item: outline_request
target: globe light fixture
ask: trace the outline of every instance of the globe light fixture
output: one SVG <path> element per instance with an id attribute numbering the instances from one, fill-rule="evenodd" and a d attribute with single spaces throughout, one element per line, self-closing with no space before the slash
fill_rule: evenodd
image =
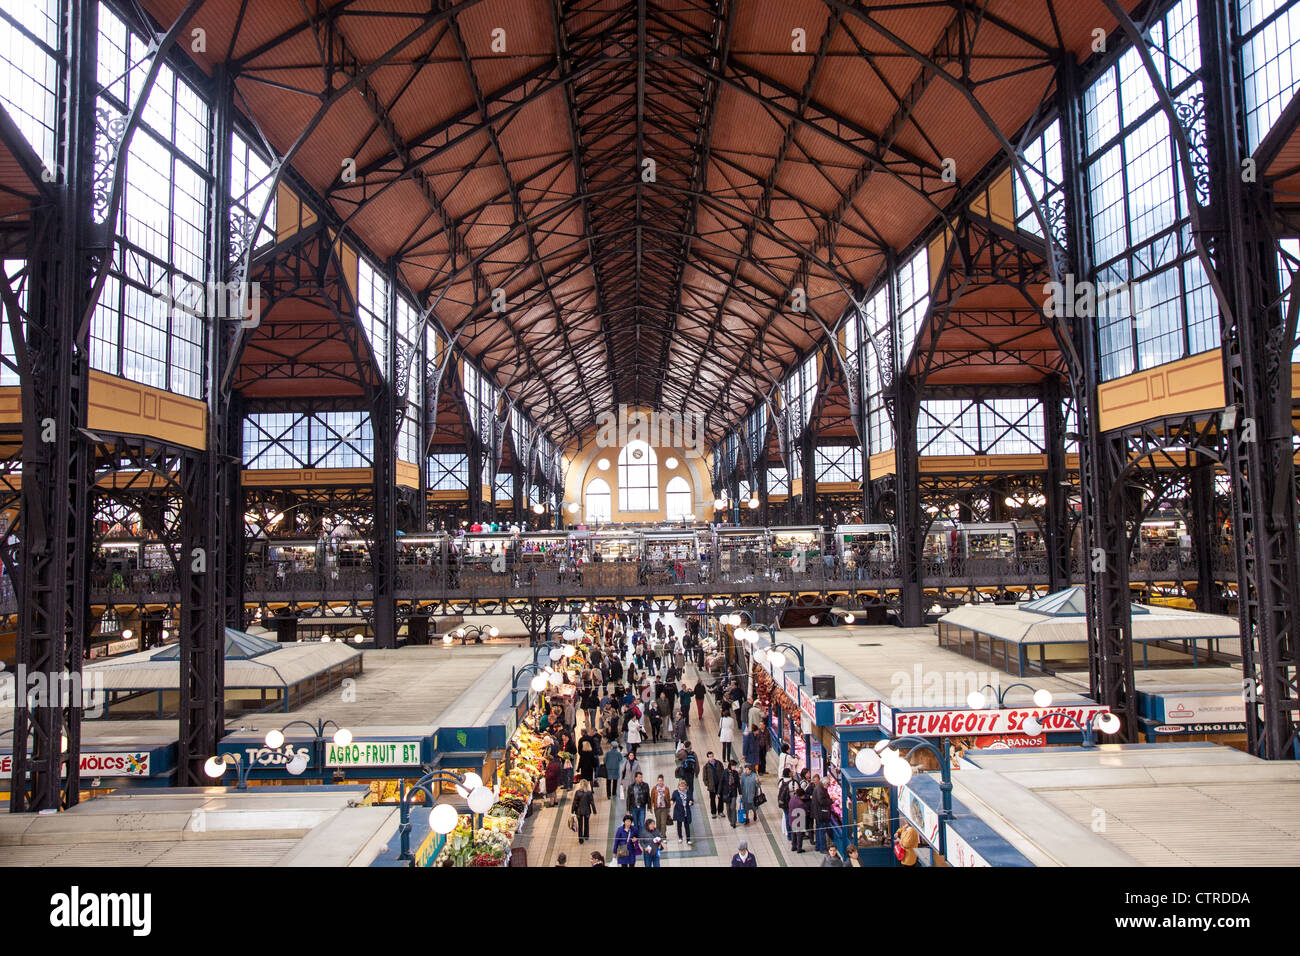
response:
<path id="1" fill-rule="evenodd" d="M 1040 736 L 1043 732 L 1043 728 L 1041 722 L 1036 718 L 1031 716 L 1025 720 L 1021 726 L 1021 732 L 1030 737 L 1035 737 Z"/>
<path id="2" fill-rule="evenodd" d="M 981 709 L 985 707 L 987 703 L 987 699 L 982 691 L 972 691 L 967 698 L 967 704 L 970 709 Z"/>
<path id="3" fill-rule="evenodd" d="M 212 756 L 204 763 L 204 772 L 209 778 L 218 779 L 225 774 L 227 766 L 226 763 L 220 756 Z"/>
<path id="4" fill-rule="evenodd" d="M 533 505 L 532 509 L 535 515 L 542 515 L 545 510 L 543 503 L 538 502 Z"/>
<path id="5" fill-rule="evenodd" d="M 774 669 L 783 669 L 786 663 L 786 656 L 780 651 L 774 651 L 769 656 L 769 660 Z"/>
<path id="6" fill-rule="evenodd" d="M 285 738 L 283 732 L 277 729 L 273 729 L 266 734 L 265 739 L 265 743 L 266 747 L 272 750 L 277 750 L 285 744 Z"/>
<path id="7" fill-rule="evenodd" d="M 471 792 L 483 786 L 483 780 L 477 773 L 470 771 L 464 774 L 461 786 L 465 788 L 466 793 Z"/>
<path id="8" fill-rule="evenodd" d="M 286 770 L 292 775 L 296 776 L 300 775 L 307 769 L 308 761 L 305 752 L 301 751 L 294 756 L 286 766 Z"/>
<path id="9" fill-rule="evenodd" d="M 543 674 L 538 674 L 531 680 L 530 685 L 533 692 L 540 693 L 545 691 L 548 685 L 548 678 Z"/>
<path id="10" fill-rule="evenodd" d="M 495 795 L 491 789 L 481 786 L 472 790 L 467 798 L 468 806 L 473 813 L 482 815 L 491 810 L 496 801 Z"/>
<path id="11" fill-rule="evenodd" d="M 854 614 L 850 613 L 846 613 L 844 616 L 844 623 L 847 625 L 851 625 L 855 622 L 855 618 Z"/>
<path id="12" fill-rule="evenodd" d="M 443 635 L 442 640 L 445 645 L 451 645 L 453 642 L 453 636 L 450 632 Z"/>
<path id="13" fill-rule="evenodd" d="M 891 785 L 897 787 L 906 785 L 911 779 L 914 771 L 908 761 L 900 756 L 897 760 L 889 760 L 884 762 L 884 776 Z"/>
<path id="14" fill-rule="evenodd" d="M 858 751 L 854 761 L 856 769 L 861 773 L 868 776 L 877 773 L 882 767 L 881 757 L 871 748 L 863 748 Z"/>
<path id="15" fill-rule="evenodd" d="M 447 804 L 439 804 L 430 810 L 429 825 L 432 831 L 444 836 L 452 832 L 459 823 L 459 815 L 454 806 Z"/>
<path id="16" fill-rule="evenodd" d="M 121 632 L 123 639 L 129 640 L 133 637 L 133 632 L 130 628 L 126 628 Z"/>
<path id="17" fill-rule="evenodd" d="M 1113 713 L 1104 713 L 1098 720 L 1097 725 L 1098 729 L 1103 733 L 1108 734 L 1113 734 L 1119 731 L 1121 726 L 1121 720 L 1119 716 Z"/>
<path id="18" fill-rule="evenodd" d="M 714 501 L 715 510 L 721 510 L 726 508 L 727 503 L 724 499 L 720 498 L 716 498 Z"/>
<path id="19" fill-rule="evenodd" d="M 557 662 L 564 656 L 561 648 L 556 647 L 551 649 L 549 653 L 549 659 L 553 662 Z"/>
<path id="20" fill-rule="evenodd" d="M 331 639 L 328 635 L 320 637 L 320 643 L 330 643 Z"/>
<path id="21" fill-rule="evenodd" d="M 362 633 L 358 633 L 354 635 L 353 641 L 355 644 L 359 644 L 363 643 L 364 639 L 364 635 Z"/>
<path id="22" fill-rule="evenodd" d="M 1034 704 L 1039 707 L 1045 708 L 1051 705 L 1053 701 L 1053 695 L 1048 689 L 1040 689 L 1035 691 L 1033 698 Z"/>
<path id="23" fill-rule="evenodd" d="M 494 638 L 499 636 L 500 632 L 498 628 L 494 625 L 489 625 L 486 629 L 486 633 L 490 638 Z"/>
<path id="24" fill-rule="evenodd" d="M 548 681 L 551 686 L 557 687 L 561 686 L 563 682 L 563 678 L 561 674 L 557 672 L 554 672 L 549 676 Z"/>
<path id="25" fill-rule="evenodd" d="M 336 746 L 345 747 L 352 743 L 353 735 L 351 731 L 341 727 L 333 736 L 333 741 Z"/>
<path id="26" fill-rule="evenodd" d="M 809 619 L 810 624 L 815 625 L 819 622 L 819 616 L 815 614 L 812 614 Z"/>
<path id="27" fill-rule="evenodd" d="M 575 502 L 571 502 L 566 505 L 566 511 L 570 514 L 577 514 L 580 509 L 579 505 Z"/>

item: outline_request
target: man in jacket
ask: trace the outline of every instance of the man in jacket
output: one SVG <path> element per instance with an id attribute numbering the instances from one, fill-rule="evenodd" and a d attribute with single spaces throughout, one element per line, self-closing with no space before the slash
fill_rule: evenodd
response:
<path id="1" fill-rule="evenodd" d="M 664 776 L 660 774 L 651 792 L 651 807 L 654 811 L 655 821 L 660 834 L 667 832 L 672 800 L 672 790 L 666 786 Z"/>
<path id="2" fill-rule="evenodd" d="M 702 680 L 697 679 L 697 682 L 693 690 L 693 695 L 695 699 L 697 711 L 697 715 L 702 721 L 704 704 L 707 694 L 707 690 Z"/>
<path id="3" fill-rule="evenodd" d="M 649 785 L 643 780 L 642 774 L 639 770 L 635 773 L 634 782 L 628 787 L 627 796 L 627 810 L 633 816 L 635 831 L 638 835 L 642 832 L 647 811 L 650 805 L 651 793 Z"/>
<path id="4" fill-rule="evenodd" d="M 674 723 L 673 725 L 674 739 L 677 744 L 683 743 L 686 739 L 688 728 L 688 724 L 681 711 L 677 710 L 674 714 Z"/>
<path id="5" fill-rule="evenodd" d="M 720 761 L 716 759 L 713 752 L 708 752 L 702 773 L 702 781 L 709 794 L 710 817 L 715 818 L 719 815 L 720 803 L 718 799 L 718 790 L 720 779 L 725 772 L 725 767 Z"/>
<path id="6" fill-rule="evenodd" d="M 756 859 L 753 854 L 749 852 L 747 842 L 742 840 L 738 842 L 738 849 L 736 854 L 732 856 L 731 867 L 757 867 Z"/>
<path id="7" fill-rule="evenodd" d="M 736 761 L 730 760 L 724 772 L 720 775 L 718 785 L 718 800 L 720 805 L 724 807 L 728 819 L 732 828 L 736 827 L 737 822 L 736 803 L 739 796 L 739 789 L 740 777 L 736 767 Z"/>
<path id="8" fill-rule="evenodd" d="M 673 794 L 672 798 L 673 804 L 673 819 L 677 826 L 678 842 L 682 843 L 684 830 L 686 846 L 693 846 L 691 829 L 693 801 L 683 780 L 679 782 L 677 790 Z"/>
<path id="9" fill-rule="evenodd" d="M 612 799 L 620 782 L 620 776 L 623 763 L 623 755 L 618 745 L 614 744 L 604 753 L 604 763 L 606 774 L 606 791 L 607 799 Z"/>
<path id="10" fill-rule="evenodd" d="M 831 821 L 831 810 L 829 793 L 819 775 L 814 775 L 812 779 L 812 795 L 811 808 L 816 829 L 814 836 L 815 847 L 818 852 L 825 853 L 827 845 L 827 838 Z"/>
<path id="11" fill-rule="evenodd" d="M 751 731 L 747 726 L 742 739 L 742 757 L 744 764 L 757 768 L 759 752 L 757 737 Z"/>
<path id="12" fill-rule="evenodd" d="M 759 790 L 759 782 L 752 765 L 747 764 L 741 777 L 739 785 L 742 805 L 746 814 L 746 826 L 754 822 L 757 809 L 755 799 Z"/>
<path id="13" fill-rule="evenodd" d="M 688 728 L 689 724 L 690 705 L 692 700 L 692 693 L 683 682 L 679 688 L 678 694 L 679 706 L 682 712 L 682 717 Z"/>
<path id="14" fill-rule="evenodd" d="M 683 774 L 682 779 L 687 787 L 691 800 L 694 801 L 694 783 L 699 770 L 698 757 L 693 751 L 689 740 L 684 741 L 681 768 Z"/>

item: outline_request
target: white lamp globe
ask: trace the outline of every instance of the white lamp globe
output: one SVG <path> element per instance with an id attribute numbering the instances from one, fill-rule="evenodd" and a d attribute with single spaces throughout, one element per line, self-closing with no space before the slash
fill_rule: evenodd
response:
<path id="1" fill-rule="evenodd" d="M 564 656 L 563 651 L 559 648 L 552 648 L 549 653 L 549 657 L 552 662 L 557 662 Z"/>
<path id="2" fill-rule="evenodd" d="M 861 748 L 855 758 L 855 768 L 864 775 L 873 775 L 880 770 L 883 764 L 881 758 L 872 748 Z"/>
<path id="3" fill-rule="evenodd" d="M 133 635 L 132 629 L 127 628 L 122 631 L 122 637 L 127 640 L 131 639 Z"/>
<path id="4" fill-rule="evenodd" d="M 851 613 L 847 613 L 844 617 L 844 623 L 849 626 L 855 622 L 855 616 Z"/>
<path id="5" fill-rule="evenodd" d="M 467 799 L 468 805 L 471 811 L 476 814 L 486 814 L 496 802 L 493 790 L 481 786 L 472 790 Z"/>
<path id="6" fill-rule="evenodd" d="M 457 628 L 451 632 L 451 636 L 455 639 L 463 639 L 465 635 L 465 630 L 462 628 Z"/>
<path id="7" fill-rule="evenodd" d="M 535 514 L 539 515 L 543 514 L 545 509 L 541 502 L 534 504 L 532 509 Z"/>
<path id="8" fill-rule="evenodd" d="M 1051 705 L 1053 701 L 1053 695 L 1048 689 L 1039 689 L 1034 692 L 1033 699 L 1035 705 L 1039 707 L 1047 707 Z"/>
<path id="9" fill-rule="evenodd" d="M 307 767 L 307 759 L 304 753 L 299 752 L 293 758 L 285 768 L 291 775 L 301 775 Z"/>
<path id="10" fill-rule="evenodd" d="M 469 771 L 464 774 L 462 784 L 467 790 L 471 792 L 483 786 L 483 781 L 479 774 Z"/>
<path id="11" fill-rule="evenodd" d="M 531 680 L 530 685 L 532 691 L 539 693 L 543 692 L 548 687 L 548 681 L 545 675 L 538 674 Z"/>
<path id="12" fill-rule="evenodd" d="M 452 633 L 445 633 L 442 638 L 444 645 L 451 645 L 454 639 Z"/>
<path id="13" fill-rule="evenodd" d="M 363 643 L 364 639 L 364 634 L 358 633 L 354 636 L 353 640 L 355 644 Z"/>
<path id="14" fill-rule="evenodd" d="M 451 833 L 456 827 L 459 821 L 459 815 L 454 806 L 447 804 L 439 804 L 432 809 L 429 816 L 429 824 L 433 832 L 443 835 Z"/>
<path id="15" fill-rule="evenodd" d="M 204 765 L 204 771 L 207 776 L 214 779 L 219 778 L 224 775 L 227 765 L 221 757 L 214 756 L 209 758 Z"/>
<path id="16" fill-rule="evenodd" d="M 714 506 L 716 510 L 723 510 L 726 506 L 726 500 L 717 497 L 714 501 Z"/>
<path id="17" fill-rule="evenodd" d="M 756 496 L 748 500 L 747 506 L 751 509 L 758 509 L 760 506 L 760 501 Z"/>
<path id="18" fill-rule="evenodd" d="M 562 649 L 562 653 L 565 658 L 572 658 L 576 653 L 576 648 L 571 645 L 567 645 Z"/>
<path id="19" fill-rule="evenodd" d="M 815 614 L 812 614 L 809 619 L 810 624 L 815 625 L 819 622 L 819 616 Z"/>
<path id="20" fill-rule="evenodd" d="M 266 734 L 265 739 L 265 743 L 267 747 L 274 750 L 279 748 L 284 745 L 285 739 L 284 734 L 279 729 L 273 729 Z"/>
<path id="21" fill-rule="evenodd" d="M 883 739 L 874 746 L 874 749 L 877 754 L 883 754 L 889 750 L 891 741 L 888 739 Z"/>
<path id="22" fill-rule="evenodd" d="M 320 642 L 325 643 L 330 643 L 332 639 L 328 636 L 323 636 L 320 638 Z"/>
<path id="23" fill-rule="evenodd" d="M 1033 717 L 1029 717 L 1022 726 L 1022 732 L 1027 736 L 1036 737 L 1042 734 L 1043 730 L 1042 726 L 1039 720 Z"/>
<path id="24" fill-rule="evenodd" d="M 569 503 L 566 509 L 570 514 L 574 514 L 578 513 L 579 509 L 579 505 L 576 503 Z"/>
<path id="25" fill-rule="evenodd" d="M 1097 722 L 1097 727 L 1102 733 L 1109 734 L 1113 734 L 1119 731 L 1121 726 L 1121 720 L 1118 715 L 1108 712 L 1100 717 Z"/>
<path id="26" fill-rule="evenodd" d="M 764 649 L 759 649 L 754 652 L 754 659 L 760 663 L 766 664 L 768 661 L 768 654 Z"/>
<path id="27" fill-rule="evenodd" d="M 769 656 L 769 660 L 773 668 L 778 669 L 783 669 L 786 663 L 786 657 L 781 651 L 774 651 Z"/>
<path id="28" fill-rule="evenodd" d="M 338 729 L 333 737 L 333 741 L 336 746 L 345 747 L 349 745 L 353 739 L 353 735 L 351 731 L 345 728 Z"/>
<path id="29" fill-rule="evenodd" d="M 884 762 L 884 775 L 887 781 L 895 787 L 904 786 L 910 781 L 913 775 L 913 770 L 909 762 L 901 758 Z"/>
<path id="30" fill-rule="evenodd" d="M 563 678 L 561 674 L 557 672 L 550 674 L 548 681 L 551 686 L 559 687 L 563 682 Z"/>
<path id="31" fill-rule="evenodd" d="M 499 636 L 499 629 L 494 625 L 489 625 L 486 629 L 487 636 L 493 638 Z"/>
<path id="32" fill-rule="evenodd" d="M 967 705 L 972 709 L 981 709 L 986 706 L 987 700 L 982 691 L 972 691 L 967 698 Z"/>
<path id="33" fill-rule="evenodd" d="M 742 621 L 741 617 L 738 613 L 734 613 L 730 615 L 730 622 L 733 627 L 737 627 L 741 625 Z"/>

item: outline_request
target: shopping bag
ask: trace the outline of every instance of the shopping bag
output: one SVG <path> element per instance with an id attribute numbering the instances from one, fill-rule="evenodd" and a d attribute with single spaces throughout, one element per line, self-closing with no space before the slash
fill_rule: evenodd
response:
<path id="1" fill-rule="evenodd" d="M 741 806 L 738 811 L 738 823 L 746 823 L 746 810 L 744 806 Z"/>

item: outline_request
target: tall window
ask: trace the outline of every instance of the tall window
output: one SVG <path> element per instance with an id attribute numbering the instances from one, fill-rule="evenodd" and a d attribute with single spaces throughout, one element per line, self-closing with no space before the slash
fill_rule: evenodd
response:
<path id="1" fill-rule="evenodd" d="M 363 255 L 358 260 L 358 294 L 357 298 L 358 314 L 372 351 L 374 362 L 381 376 L 387 377 L 388 332 L 390 323 L 389 306 L 390 287 L 387 278 L 372 265 Z"/>
<path id="2" fill-rule="evenodd" d="M 618 459 L 620 511 L 654 511 L 658 509 L 658 469 L 655 451 L 643 441 L 634 441 L 628 443 L 621 451 Z"/>
<path id="3" fill-rule="evenodd" d="M 694 516 L 693 498 L 689 484 L 682 476 L 674 476 L 668 483 L 665 490 L 666 508 L 668 520 L 692 520 Z"/>
<path id="4" fill-rule="evenodd" d="M 612 520 L 612 498 L 609 484 L 601 478 L 594 478 L 588 484 L 585 490 L 585 500 L 586 519 L 588 523 L 608 522 Z"/>
<path id="5" fill-rule="evenodd" d="M 0 302 L 0 382 L 0 386 L 11 386 L 21 384 L 17 369 L 17 355 L 10 332 L 9 315 Z M 3 265 L 5 274 L 13 287 L 20 312 L 21 328 L 26 331 L 25 317 L 27 306 L 27 296 L 28 282 L 26 276 L 26 262 L 22 260 L 4 260 Z"/>
<path id="6" fill-rule="evenodd" d="M 860 307 L 863 334 L 861 347 L 865 373 L 866 397 L 870 454 L 884 452 L 894 447 L 893 427 L 885 400 L 885 392 L 893 377 L 893 350 L 888 287 L 883 287 Z"/>
<path id="7" fill-rule="evenodd" d="M 211 110 L 198 91 L 167 66 L 160 68 L 139 125 L 125 156 L 125 184 L 118 221 L 109 225 L 118 238 L 109 272 L 91 326 L 91 366 L 151 386 L 191 397 L 201 396 L 205 315 L 219 314 L 220 303 L 206 301 L 206 218 L 211 181 L 209 149 Z M 124 118 L 145 72 L 136 66 L 146 56 L 147 42 L 102 3 L 98 11 L 98 78 L 101 88 L 97 105 L 111 117 Z M 97 155 L 110 153 L 102 138 L 97 144 Z M 107 210 L 97 207 L 92 212 L 101 220 Z"/>
<path id="8" fill-rule="evenodd" d="M 1130 48 L 1085 90 L 1086 159 L 1085 172 L 1090 205 L 1092 253 L 1096 268 L 1098 327 L 1103 380 L 1111 380 L 1219 346 L 1217 306 L 1191 242 L 1189 211 L 1180 183 L 1178 155 L 1165 117 L 1138 53 Z M 1195 0 L 1181 0 L 1151 27 L 1152 52 L 1177 103 L 1190 104 L 1202 90 Z"/>
<path id="9" fill-rule="evenodd" d="M 6 1 L 3 5 L 16 24 L 0 16 L 0 98 L 11 118 L 47 169 L 53 169 L 58 79 L 59 25 L 60 0 L 28 0 L 19 4 Z"/>
<path id="10" fill-rule="evenodd" d="M 1300 83 L 1300 4 L 1295 0 L 1237 0 L 1242 43 L 1241 54 L 1249 150 L 1253 152 L 1271 128 Z"/>
<path id="11" fill-rule="evenodd" d="M 896 275 L 896 293 L 897 299 L 899 346 L 897 360 L 899 370 L 906 367 L 929 305 L 930 281 L 927 246 L 922 246 L 908 261 L 900 266 Z"/>

